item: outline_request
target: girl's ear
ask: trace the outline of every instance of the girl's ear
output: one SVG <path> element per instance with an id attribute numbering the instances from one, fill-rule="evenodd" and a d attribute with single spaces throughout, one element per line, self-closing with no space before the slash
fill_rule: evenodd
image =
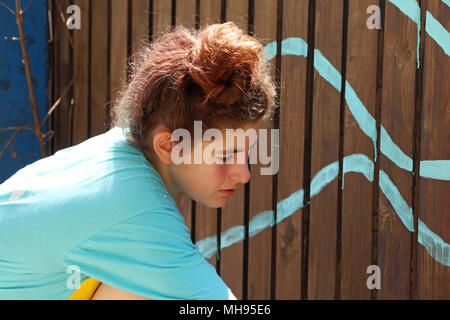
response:
<path id="1" fill-rule="evenodd" d="M 172 162 L 171 158 L 172 148 L 175 146 L 176 142 L 171 140 L 171 132 L 168 130 L 161 130 L 154 135 L 153 142 L 153 148 L 155 153 L 163 164 L 168 165 Z"/>

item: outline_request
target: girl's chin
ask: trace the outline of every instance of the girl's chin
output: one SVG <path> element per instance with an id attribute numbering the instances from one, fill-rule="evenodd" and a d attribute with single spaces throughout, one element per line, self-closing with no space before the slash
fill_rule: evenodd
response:
<path id="1" fill-rule="evenodd" d="M 224 207 L 226 203 L 229 198 L 228 196 L 223 195 L 219 193 L 219 196 L 211 199 L 208 199 L 208 201 L 195 201 L 198 203 L 206 207 L 211 208 L 220 208 Z"/>

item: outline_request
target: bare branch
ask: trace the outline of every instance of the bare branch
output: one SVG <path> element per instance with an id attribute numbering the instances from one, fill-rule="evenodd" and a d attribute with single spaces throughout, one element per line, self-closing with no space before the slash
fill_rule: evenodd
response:
<path id="1" fill-rule="evenodd" d="M 44 146 L 42 136 L 42 129 L 40 123 L 39 116 L 37 108 L 37 103 L 34 91 L 34 88 L 32 80 L 30 65 L 30 61 L 27 48 L 23 26 L 22 19 L 22 11 L 20 7 L 20 0 L 15 0 L 16 6 L 16 21 L 19 31 L 19 32 L 24 64 L 25 64 L 25 70 L 28 88 L 33 115 L 36 131 L 36 135 L 38 139 L 40 146 L 42 157 L 46 157 L 47 153 Z"/>
<path id="2" fill-rule="evenodd" d="M 74 72 L 73 76 L 69 83 L 64 89 L 62 93 L 49 110 L 44 118 L 41 123 L 41 126 L 45 126 L 44 125 L 46 121 L 56 108 L 61 102 L 62 98 L 66 95 L 69 90 L 73 85 L 74 82 L 77 78 L 78 72 L 78 68 L 76 68 Z M 66 21 L 64 15 L 60 6 L 56 1 L 55 4 L 60 14 L 61 19 L 63 22 L 65 27 Z M 72 39 L 69 32 L 67 28 L 63 28 L 66 30 L 66 34 L 71 45 L 72 49 L 74 49 L 74 45 Z"/>
<path id="3" fill-rule="evenodd" d="M 13 144 L 15 138 L 18 133 L 24 129 L 24 128 L 19 127 L 18 129 L 14 131 L 14 132 L 9 139 L 8 139 L 6 144 L 0 153 L 0 157 L 1 159 L 4 153 L 7 149 L 10 144 Z"/>
<path id="4" fill-rule="evenodd" d="M 51 114 L 61 102 L 62 98 L 66 95 L 70 88 L 72 87 L 77 75 L 77 70 L 75 70 L 75 74 L 73 76 L 71 80 L 64 90 L 63 92 L 60 96 L 55 102 L 49 110 L 44 118 L 41 123 L 41 127 L 43 126 L 45 122 Z"/>
<path id="5" fill-rule="evenodd" d="M 0 5 L 4 6 L 4 7 L 10 11 L 15 17 L 16 13 L 4 3 L 0 1 Z"/>
<path id="6" fill-rule="evenodd" d="M 66 20 L 63 12 L 60 6 L 57 1 L 55 3 L 58 9 L 60 16 L 61 19 L 63 23 L 65 32 L 67 36 L 69 41 L 72 48 L 73 50 L 74 46 L 73 41 L 69 31 L 67 27 L 66 26 Z"/>
<path id="7" fill-rule="evenodd" d="M 22 13 L 23 15 L 27 9 L 32 2 L 34 0 L 30 0 L 29 2 L 23 10 Z"/>
<path id="8" fill-rule="evenodd" d="M 30 125 L 22 125 L 24 126 L 16 127 L 17 126 L 13 127 L 8 127 L 0 128 L 0 132 L 5 131 L 10 131 L 20 129 L 24 129 L 29 130 L 33 132 L 35 132 L 34 126 Z"/>

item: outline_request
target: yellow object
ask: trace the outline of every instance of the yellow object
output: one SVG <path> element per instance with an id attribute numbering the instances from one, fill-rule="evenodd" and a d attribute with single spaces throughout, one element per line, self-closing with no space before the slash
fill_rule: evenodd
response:
<path id="1" fill-rule="evenodd" d="M 94 279 L 89 277 L 89 278 L 85 279 L 78 289 L 74 291 L 68 300 L 91 300 L 91 299 L 100 285 L 102 283 L 99 281 Z"/>

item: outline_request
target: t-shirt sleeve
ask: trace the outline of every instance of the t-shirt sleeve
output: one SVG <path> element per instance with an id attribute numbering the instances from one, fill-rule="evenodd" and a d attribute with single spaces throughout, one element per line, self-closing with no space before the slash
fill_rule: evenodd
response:
<path id="1" fill-rule="evenodd" d="M 135 215 L 104 230 L 89 238 L 65 254 L 63 262 L 66 266 L 73 265 L 77 266 L 82 274 L 87 275 L 116 288 L 152 299 L 221 300 L 226 299 L 229 294 L 229 289 L 217 273 L 215 269 L 204 257 L 192 242 L 183 218 L 178 211 L 167 209 L 160 209 Z"/>

